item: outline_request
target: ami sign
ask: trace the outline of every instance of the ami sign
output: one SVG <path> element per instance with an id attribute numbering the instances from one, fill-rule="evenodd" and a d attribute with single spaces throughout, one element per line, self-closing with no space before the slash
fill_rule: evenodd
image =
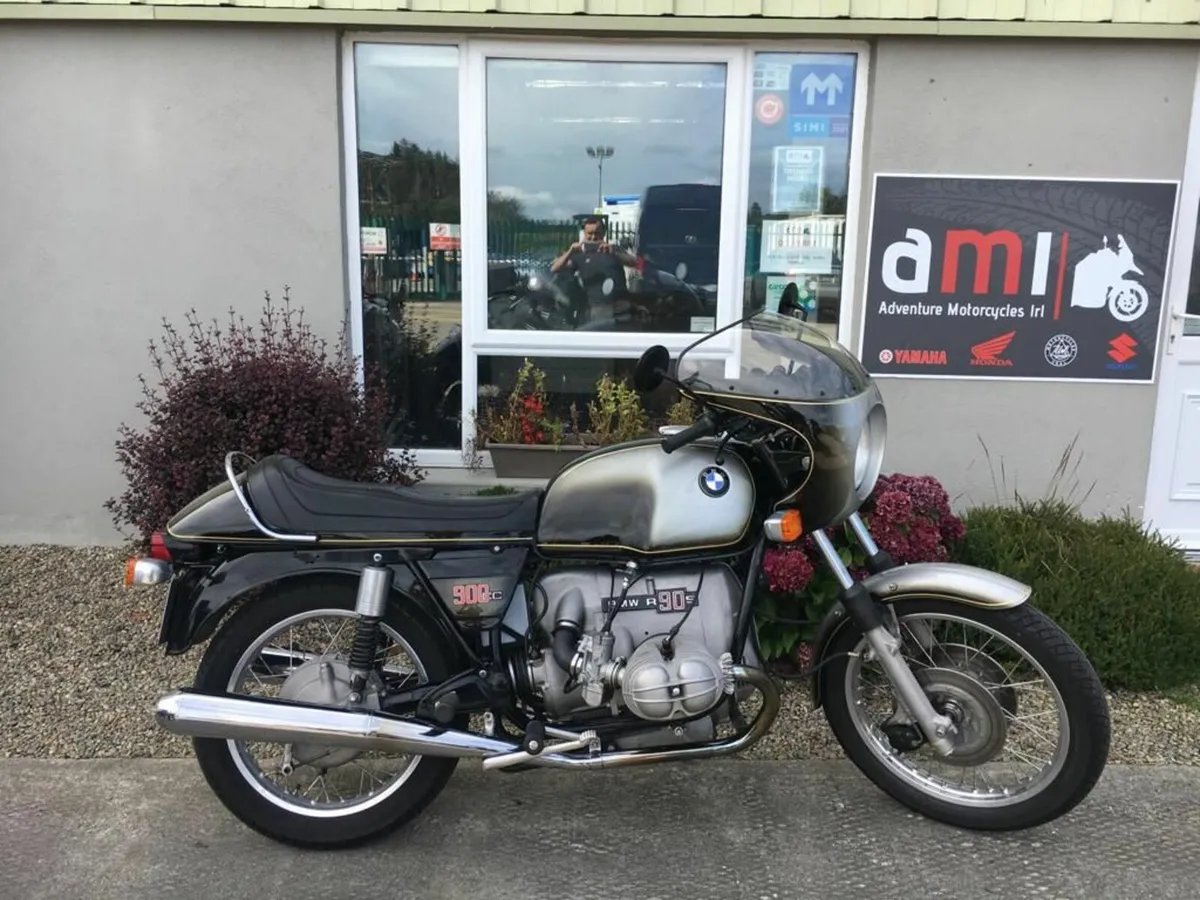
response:
<path id="1" fill-rule="evenodd" d="M 889 376 L 1152 381 L 1178 182 L 926 177 L 879 174 L 875 181 L 860 356 L 873 375 Z M 1114 364 L 1114 347 L 1122 348 L 1134 341 L 1137 353 Z"/>

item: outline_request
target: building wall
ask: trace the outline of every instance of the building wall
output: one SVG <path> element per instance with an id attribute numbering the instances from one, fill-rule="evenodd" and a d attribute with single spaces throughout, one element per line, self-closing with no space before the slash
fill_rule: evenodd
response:
<path id="1" fill-rule="evenodd" d="M 179 326 L 193 306 L 203 318 L 221 317 L 231 305 L 256 322 L 265 290 L 277 298 L 286 283 L 320 334 L 335 338 L 346 309 L 339 152 L 337 41 L 335 29 L 181 26 L 0 24 L 0 378 L 0 453 L 7 475 L 0 483 L 0 542 L 108 543 L 120 539 L 101 504 L 124 487 L 113 449 L 120 421 L 140 424 L 138 374 L 151 374 L 146 341 L 160 333 L 163 316 Z"/>
<path id="2" fill-rule="evenodd" d="M 872 172 L 942 174 L 1182 179 L 1197 52 L 1193 45 L 1002 40 L 882 39 L 873 58 L 858 283 L 863 285 L 867 238 L 866 217 Z M 1139 515 L 1144 498 L 1157 385 L 937 381 L 880 379 L 889 410 L 890 444 L 884 470 L 935 474 L 958 503 L 995 501 L 1003 463 L 1008 497 L 1015 487 L 1030 497 L 1047 492 L 1060 457 L 1077 434 L 1074 476 L 1060 482 L 1063 492 L 1078 484 L 1078 496 L 1095 484 L 1083 508 L 1090 513 L 1117 512 L 1127 506 Z"/>

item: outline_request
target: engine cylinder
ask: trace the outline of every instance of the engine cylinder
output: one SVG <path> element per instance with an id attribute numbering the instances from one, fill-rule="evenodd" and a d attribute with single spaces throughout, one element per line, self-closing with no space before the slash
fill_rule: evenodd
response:
<path id="1" fill-rule="evenodd" d="M 727 678 L 720 662 L 705 645 L 692 639 L 677 637 L 673 643 L 673 652 L 668 660 L 663 653 L 661 639 L 647 640 L 637 648 L 627 663 L 622 676 L 622 698 L 627 708 L 640 718 L 655 721 L 667 721 L 699 715 L 713 708 L 721 699 L 726 690 Z"/>

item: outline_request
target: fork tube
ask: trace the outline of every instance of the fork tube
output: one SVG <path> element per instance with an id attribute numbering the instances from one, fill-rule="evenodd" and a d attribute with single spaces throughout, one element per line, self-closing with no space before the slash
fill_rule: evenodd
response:
<path id="1" fill-rule="evenodd" d="M 876 574 L 894 568 L 896 564 L 893 558 L 887 551 L 881 550 L 874 540 L 860 514 L 856 511 L 848 517 L 848 521 L 855 538 L 863 550 L 866 556 L 866 567 L 871 574 Z"/>
<path id="2" fill-rule="evenodd" d="M 855 624 L 863 633 L 900 699 L 917 721 L 926 739 L 941 753 L 948 756 L 954 748 L 949 736 L 953 731 L 953 723 L 949 718 L 938 714 L 900 652 L 900 640 L 887 630 L 880 607 L 861 583 L 855 581 L 827 535 L 818 529 L 810 535 L 841 585 L 840 601 Z"/>

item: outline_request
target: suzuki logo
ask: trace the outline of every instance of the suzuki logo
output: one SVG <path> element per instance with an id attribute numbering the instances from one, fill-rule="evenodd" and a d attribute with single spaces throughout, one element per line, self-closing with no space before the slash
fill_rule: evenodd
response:
<path id="1" fill-rule="evenodd" d="M 969 364 L 980 366 L 1013 366 L 1013 361 L 1001 357 L 1006 351 L 1016 334 L 1015 330 L 977 344 L 971 347 L 972 358 Z"/>
<path id="2" fill-rule="evenodd" d="M 1137 346 L 1138 342 L 1127 334 L 1123 333 L 1116 338 L 1109 341 L 1110 349 L 1107 355 L 1118 364 L 1123 364 L 1134 358 L 1137 354 L 1133 348 Z"/>

